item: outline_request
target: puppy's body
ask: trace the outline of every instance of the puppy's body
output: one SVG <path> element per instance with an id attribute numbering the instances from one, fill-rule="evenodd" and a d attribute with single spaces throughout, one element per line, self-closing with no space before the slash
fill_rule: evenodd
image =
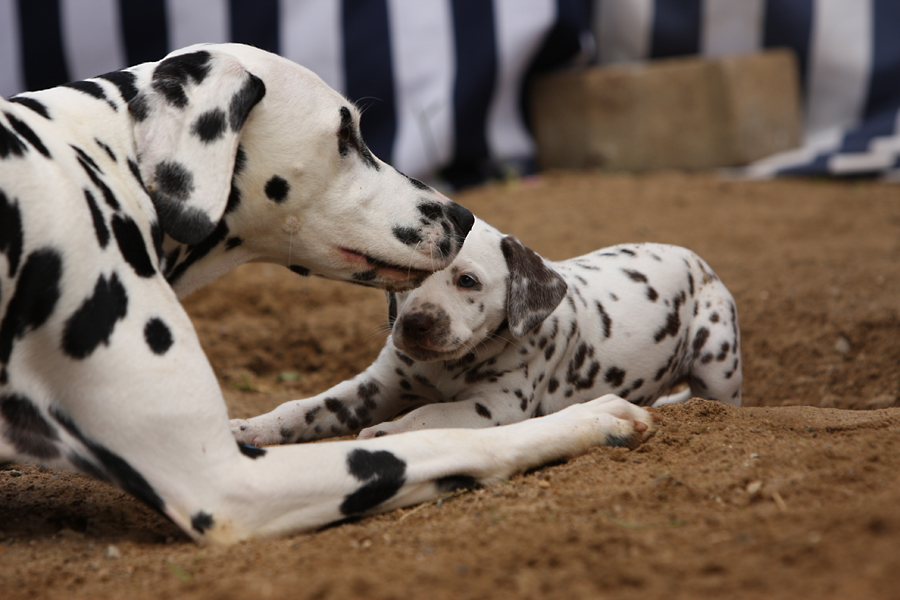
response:
<path id="1" fill-rule="evenodd" d="M 547 262 L 515 240 L 478 220 L 452 266 L 429 277 L 419 289 L 390 297 L 393 326 L 392 335 L 374 363 L 363 373 L 313 398 L 286 403 L 269 414 L 231 424 L 238 439 L 259 444 L 305 441 L 361 431 L 360 438 L 412 430 L 451 427 L 474 428 L 508 424 L 551 413 L 611 393 L 640 405 L 650 406 L 680 381 L 687 380 L 692 395 L 740 405 L 742 380 L 739 331 L 733 298 L 704 260 L 685 248 L 658 244 L 623 244 L 561 262 Z M 396 421 L 388 420 L 409 409 L 415 409 Z"/>

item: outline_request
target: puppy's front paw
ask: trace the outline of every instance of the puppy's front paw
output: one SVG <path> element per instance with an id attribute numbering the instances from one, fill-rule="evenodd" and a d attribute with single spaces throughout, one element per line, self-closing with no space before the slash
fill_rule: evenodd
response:
<path id="1" fill-rule="evenodd" d="M 584 426 L 588 427 L 596 445 L 620 446 L 634 448 L 649 438 L 657 430 L 662 419 L 658 412 L 650 408 L 643 408 L 612 394 L 608 394 L 597 399 L 568 407 L 557 414 L 576 419 Z"/>

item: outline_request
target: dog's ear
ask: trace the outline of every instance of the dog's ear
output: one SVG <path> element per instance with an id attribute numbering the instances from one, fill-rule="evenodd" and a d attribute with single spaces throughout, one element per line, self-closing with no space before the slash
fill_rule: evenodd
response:
<path id="1" fill-rule="evenodd" d="M 544 321 L 556 308 L 565 297 L 567 292 L 567 284 L 559 274 L 548 266 L 538 254 L 524 245 L 515 236 L 506 236 L 501 241 L 501 248 L 509 270 L 507 289 L 507 316 L 510 330 L 516 338 L 521 338 Z"/>
<path id="2" fill-rule="evenodd" d="M 249 73 L 234 59 L 223 54 L 202 50 L 163 59 L 155 68 L 151 82 L 129 102 L 129 111 L 133 117 L 139 172 L 152 198 L 164 231 L 180 243 L 193 244 L 200 242 L 213 231 L 224 214 L 229 196 L 241 130 L 251 110 L 265 96 L 265 86 L 259 78 Z"/>

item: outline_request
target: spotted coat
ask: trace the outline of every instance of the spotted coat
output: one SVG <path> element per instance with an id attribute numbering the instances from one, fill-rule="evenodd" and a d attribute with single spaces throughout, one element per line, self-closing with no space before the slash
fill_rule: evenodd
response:
<path id="1" fill-rule="evenodd" d="M 561 262 L 548 262 L 513 238 L 478 220 L 459 255 L 448 268 L 431 276 L 419 289 L 389 297 L 393 332 L 375 362 L 366 371 L 312 398 L 286 403 L 268 414 L 231 424 L 237 438 L 249 443 L 284 443 L 360 432 L 360 438 L 420 429 L 503 425 L 552 413 L 610 393 L 643 407 L 696 396 L 740 406 L 742 375 L 738 319 L 733 297 L 705 261 L 686 248 L 660 244 L 623 244 Z M 682 381 L 690 387 L 685 393 L 667 395 Z M 390 419 L 409 410 L 399 421 Z"/>

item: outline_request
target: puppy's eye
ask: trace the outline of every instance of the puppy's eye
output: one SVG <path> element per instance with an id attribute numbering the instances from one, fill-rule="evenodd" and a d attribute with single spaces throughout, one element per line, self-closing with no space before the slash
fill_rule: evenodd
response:
<path id="1" fill-rule="evenodd" d="M 342 126 L 339 131 L 339 136 L 342 141 L 346 143 L 350 143 L 353 141 L 353 137 L 352 133 L 351 128 L 347 126 Z"/>
<path id="2" fill-rule="evenodd" d="M 477 279 L 469 275 L 462 275 L 457 282 L 457 286 L 464 288 L 470 288 L 475 287 L 478 283 Z"/>

